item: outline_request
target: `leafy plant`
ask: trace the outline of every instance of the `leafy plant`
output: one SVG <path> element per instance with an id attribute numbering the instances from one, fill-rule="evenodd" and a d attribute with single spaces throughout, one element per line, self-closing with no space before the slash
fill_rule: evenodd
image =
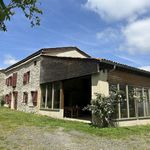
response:
<path id="1" fill-rule="evenodd" d="M 97 93 L 95 93 L 96 97 L 96 98 L 91 101 L 91 104 L 84 108 L 84 110 L 88 110 L 92 112 L 92 124 L 99 127 L 105 127 L 114 126 L 114 121 L 116 114 L 116 112 L 117 104 L 122 101 L 122 94 L 121 96 L 122 92 L 121 91 L 117 91 L 117 92 L 112 94 L 109 96 L 105 96 L 101 94 Z"/>

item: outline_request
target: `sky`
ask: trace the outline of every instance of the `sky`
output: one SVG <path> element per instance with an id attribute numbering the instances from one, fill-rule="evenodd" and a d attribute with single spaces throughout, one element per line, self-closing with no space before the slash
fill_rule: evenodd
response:
<path id="1" fill-rule="evenodd" d="M 32 29 L 30 23 L 18 9 L 15 14 L 8 23 L 6 22 L 8 31 L 4 32 L 0 31 L 0 68 L 5 68 L 26 57 L 36 51 L 42 48 L 55 47 L 75 46 L 79 48 L 93 57 L 99 58 L 103 58 L 115 61 L 132 66 L 148 70 L 150 71 L 150 0 L 82 0 L 41 0 L 40 8 L 43 12 L 43 15 L 40 16 L 41 20 L 41 25 L 33 28 Z"/>

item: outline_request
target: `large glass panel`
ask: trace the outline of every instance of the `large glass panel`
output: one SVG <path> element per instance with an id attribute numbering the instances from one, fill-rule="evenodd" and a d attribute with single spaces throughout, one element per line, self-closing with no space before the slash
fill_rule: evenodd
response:
<path id="1" fill-rule="evenodd" d="M 134 87 L 132 86 L 128 86 L 128 91 L 129 105 L 129 109 L 130 117 L 135 117 L 136 115 L 135 110 L 135 106 L 134 93 Z"/>
<path id="2" fill-rule="evenodd" d="M 109 94 L 115 96 L 117 92 L 117 84 L 111 84 L 110 82 L 109 87 Z M 116 103 L 115 108 L 116 106 L 114 114 L 114 118 L 119 118 L 119 112 L 118 107 L 118 103 Z"/>
<path id="3" fill-rule="evenodd" d="M 142 92 L 142 88 L 137 88 L 136 90 L 136 94 L 138 98 L 138 117 L 143 117 L 144 115 L 144 104 Z"/>
<path id="4" fill-rule="evenodd" d="M 46 96 L 46 85 L 44 84 L 42 85 L 41 86 L 41 108 L 45 108 Z"/>
<path id="5" fill-rule="evenodd" d="M 150 114 L 150 104 L 148 92 L 148 89 L 145 88 L 144 91 L 144 100 L 145 104 L 144 102 L 145 106 L 145 110 L 146 116 L 149 116 Z"/>
<path id="6" fill-rule="evenodd" d="M 150 89 L 148 89 L 148 101 L 147 99 L 148 103 L 148 114 L 150 117 Z"/>
<path id="7" fill-rule="evenodd" d="M 49 83 L 47 85 L 47 108 L 52 108 L 52 85 L 53 84 Z"/>
<path id="8" fill-rule="evenodd" d="M 54 108 L 60 108 L 60 82 L 55 82 L 54 85 Z"/>
<path id="9" fill-rule="evenodd" d="M 122 99 L 120 103 L 121 114 L 121 118 L 127 118 L 127 104 L 126 91 L 126 85 L 119 85 L 119 89 L 121 93 Z"/>

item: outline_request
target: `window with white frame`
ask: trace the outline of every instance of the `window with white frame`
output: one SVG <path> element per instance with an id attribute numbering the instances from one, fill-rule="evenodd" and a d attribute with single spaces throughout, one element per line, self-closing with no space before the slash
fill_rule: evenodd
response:
<path id="1" fill-rule="evenodd" d="M 59 109 L 60 107 L 60 82 L 56 82 L 52 83 L 46 83 L 41 85 L 41 108 L 46 109 Z"/>
<path id="2" fill-rule="evenodd" d="M 141 87 L 137 87 L 128 85 L 118 84 L 114 84 L 110 83 L 109 85 L 110 95 L 113 92 L 117 91 L 117 90 L 121 92 L 122 98 L 121 102 L 117 105 L 116 109 L 117 111 L 115 112 L 119 114 L 116 114 L 116 118 L 120 118 L 119 119 L 123 118 L 127 118 L 142 117 L 150 116 L 150 90 L 149 88 Z M 136 100 L 135 98 L 136 96 Z"/>

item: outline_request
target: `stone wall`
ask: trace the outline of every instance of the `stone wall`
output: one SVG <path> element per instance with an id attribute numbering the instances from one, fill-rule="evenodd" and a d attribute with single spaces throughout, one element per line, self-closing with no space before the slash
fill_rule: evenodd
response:
<path id="1" fill-rule="evenodd" d="M 92 75 L 92 99 L 96 98 L 95 97 L 95 93 L 99 93 L 104 95 L 107 96 L 109 95 L 109 84 L 107 80 L 108 79 L 108 75 L 107 70 L 101 70 L 100 72 Z"/>
<path id="2" fill-rule="evenodd" d="M 1 98 L 4 94 L 4 90 L 5 82 L 5 76 L 4 71 L 0 71 L 0 96 Z"/>
<path id="3" fill-rule="evenodd" d="M 11 93 L 12 95 L 11 108 L 14 109 L 14 101 L 13 92 L 17 91 L 18 93 L 17 106 L 17 110 L 29 112 L 36 112 L 38 107 L 34 107 L 32 101 L 31 91 L 39 91 L 40 87 L 40 57 L 37 57 L 28 62 L 21 65 L 20 66 L 6 72 L 6 74 L 5 79 L 13 75 L 13 73 L 17 73 L 17 84 L 15 88 L 14 88 L 11 86 L 9 86 L 5 85 L 4 92 L 5 95 Z M 23 83 L 23 77 L 24 73 L 28 72 L 29 70 L 30 72 L 30 77 L 29 84 L 28 82 L 25 86 Z M 26 92 L 28 93 L 28 102 L 27 104 L 23 103 L 23 93 Z M 35 62 L 36 60 L 36 64 L 35 66 Z M 39 94 L 37 95 L 39 96 Z M 37 98 L 39 99 L 39 97 Z"/>

